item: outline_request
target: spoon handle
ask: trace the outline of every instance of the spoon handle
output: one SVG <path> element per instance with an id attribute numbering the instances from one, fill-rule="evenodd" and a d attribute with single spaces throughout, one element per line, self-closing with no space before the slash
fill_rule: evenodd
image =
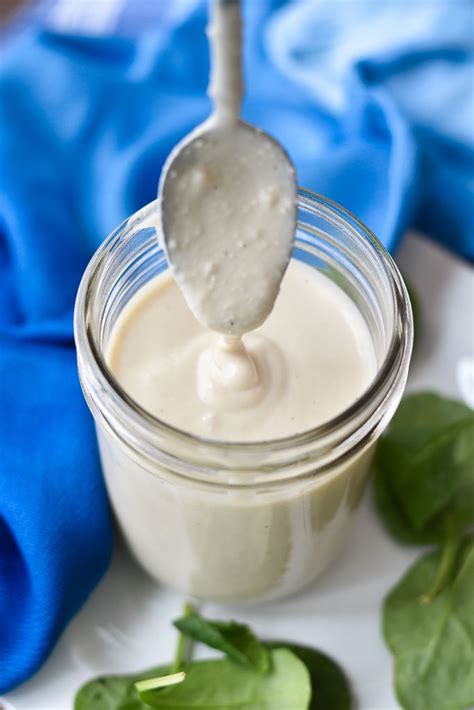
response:
<path id="1" fill-rule="evenodd" d="M 217 123 L 226 123 L 238 121 L 243 93 L 243 84 L 241 58 L 241 25 L 240 0 L 210 0 L 210 8 L 211 22 L 208 30 L 211 46 L 211 78 L 209 88 L 209 95 L 214 104 L 214 116 Z"/>

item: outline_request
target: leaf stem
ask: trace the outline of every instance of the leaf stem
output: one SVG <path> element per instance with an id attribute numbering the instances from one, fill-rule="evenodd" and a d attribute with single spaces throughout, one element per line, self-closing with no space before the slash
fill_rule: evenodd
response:
<path id="1" fill-rule="evenodd" d="M 442 592 L 448 582 L 462 542 L 463 538 L 453 523 L 451 516 L 446 518 L 445 527 L 445 534 L 441 549 L 440 560 L 437 569 L 434 581 L 429 591 L 421 596 L 421 602 L 424 604 L 429 604 Z"/>
<path id="2" fill-rule="evenodd" d="M 174 660 L 170 670 L 171 675 L 181 670 L 185 657 L 190 655 L 192 643 L 186 635 L 180 632 L 178 638 Z M 190 604 L 185 604 L 183 611 L 183 616 L 187 616 L 194 611 L 194 607 Z"/>
<path id="3" fill-rule="evenodd" d="M 141 694 L 150 691 L 158 690 L 170 686 L 175 685 L 184 681 L 186 676 L 185 672 L 180 672 L 176 673 L 170 674 L 167 675 L 135 682 L 134 686 L 138 693 Z"/>

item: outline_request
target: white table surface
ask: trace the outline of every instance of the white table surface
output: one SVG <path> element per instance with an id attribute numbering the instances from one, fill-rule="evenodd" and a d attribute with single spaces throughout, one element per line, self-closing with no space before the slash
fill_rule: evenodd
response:
<path id="1" fill-rule="evenodd" d="M 376 517 L 369 490 L 358 515 L 353 536 L 342 557 L 315 586 L 297 597 L 254 607 L 202 605 L 204 613 L 217 618 L 233 618 L 249 623 L 261 637 L 286 639 L 311 645 L 326 651 L 341 663 L 351 681 L 359 710 L 395 710 L 398 706 L 392 690 L 391 659 L 380 634 L 380 612 L 382 599 L 418 554 L 417 549 L 403 548 L 389 538 Z M 157 586 L 141 571 L 118 544 L 111 567 L 84 607 L 68 626 L 47 662 L 34 678 L 0 700 L 6 710 L 71 710 L 76 689 L 85 681 L 95 675 L 108 672 L 129 672 L 168 662 L 173 656 L 176 636 L 170 621 L 180 615 L 184 599 L 180 595 Z M 403 273 L 416 290 L 421 308 L 422 331 L 419 336 L 409 381 L 410 390 L 429 388 L 472 401 L 474 353 L 474 274 L 467 265 L 425 239 L 409 234 L 396 257 Z M 205 648 L 196 655 L 209 655 Z"/>

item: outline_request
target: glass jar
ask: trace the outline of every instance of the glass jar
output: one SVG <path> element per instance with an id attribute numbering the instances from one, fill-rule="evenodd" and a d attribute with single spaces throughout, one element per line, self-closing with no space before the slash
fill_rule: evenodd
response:
<path id="1" fill-rule="evenodd" d="M 139 288 L 168 267 L 156 233 L 158 203 L 151 203 L 125 221 L 102 245 L 91 260 L 82 280 L 76 302 L 75 329 L 79 373 L 83 391 L 96 423 L 103 470 L 111 503 L 129 548 L 144 568 L 160 582 L 199 598 L 213 600 L 262 600 L 289 595 L 309 584 L 334 560 L 347 539 L 368 475 L 374 445 L 396 410 L 406 383 L 413 338 L 412 314 L 406 288 L 391 257 L 365 226 L 345 210 L 329 200 L 305 190 L 299 190 L 297 238 L 292 258 L 300 259 L 335 282 L 353 299 L 369 326 L 378 360 L 378 374 L 364 394 L 339 416 L 321 426 L 287 438 L 253 443 L 229 443 L 201 438 L 171 426 L 149 414 L 123 390 L 109 369 L 104 357 L 111 331 L 122 309 Z"/>

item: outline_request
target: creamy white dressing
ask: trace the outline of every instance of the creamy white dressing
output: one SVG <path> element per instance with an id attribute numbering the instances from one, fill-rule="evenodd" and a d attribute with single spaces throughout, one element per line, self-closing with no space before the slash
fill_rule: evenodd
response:
<path id="1" fill-rule="evenodd" d="M 107 359 L 121 385 L 145 408 L 170 424 L 197 435 L 231 441 L 253 441 L 283 437 L 309 429 L 337 415 L 363 392 L 375 373 L 375 357 L 367 326 L 349 298 L 326 278 L 298 261 L 293 262 L 283 281 L 284 286 L 274 307 L 291 254 L 296 226 L 296 188 L 293 167 L 279 145 L 268 136 L 239 120 L 242 86 L 240 66 L 240 25 L 239 2 L 214 0 L 210 32 L 213 49 L 213 67 L 209 91 L 215 105 L 211 118 L 175 149 L 166 166 L 161 183 L 161 202 L 163 234 L 174 281 L 166 274 L 135 296 L 115 326 Z"/>
<path id="2" fill-rule="evenodd" d="M 240 344 L 225 342 L 216 349 L 219 337 L 198 323 L 191 313 L 173 279 L 167 274 L 159 276 L 134 296 L 120 316 L 113 330 L 107 356 L 109 366 L 126 391 L 144 408 L 168 423 L 197 435 L 231 441 L 257 441 L 287 436 L 312 428 L 337 415 L 356 400 L 368 386 L 377 371 L 373 344 L 367 325 L 353 302 L 338 286 L 306 264 L 292 260 L 284 278 L 279 296 L 272 313 L 260 328 L 246 336 L 246 352 Z"/>

